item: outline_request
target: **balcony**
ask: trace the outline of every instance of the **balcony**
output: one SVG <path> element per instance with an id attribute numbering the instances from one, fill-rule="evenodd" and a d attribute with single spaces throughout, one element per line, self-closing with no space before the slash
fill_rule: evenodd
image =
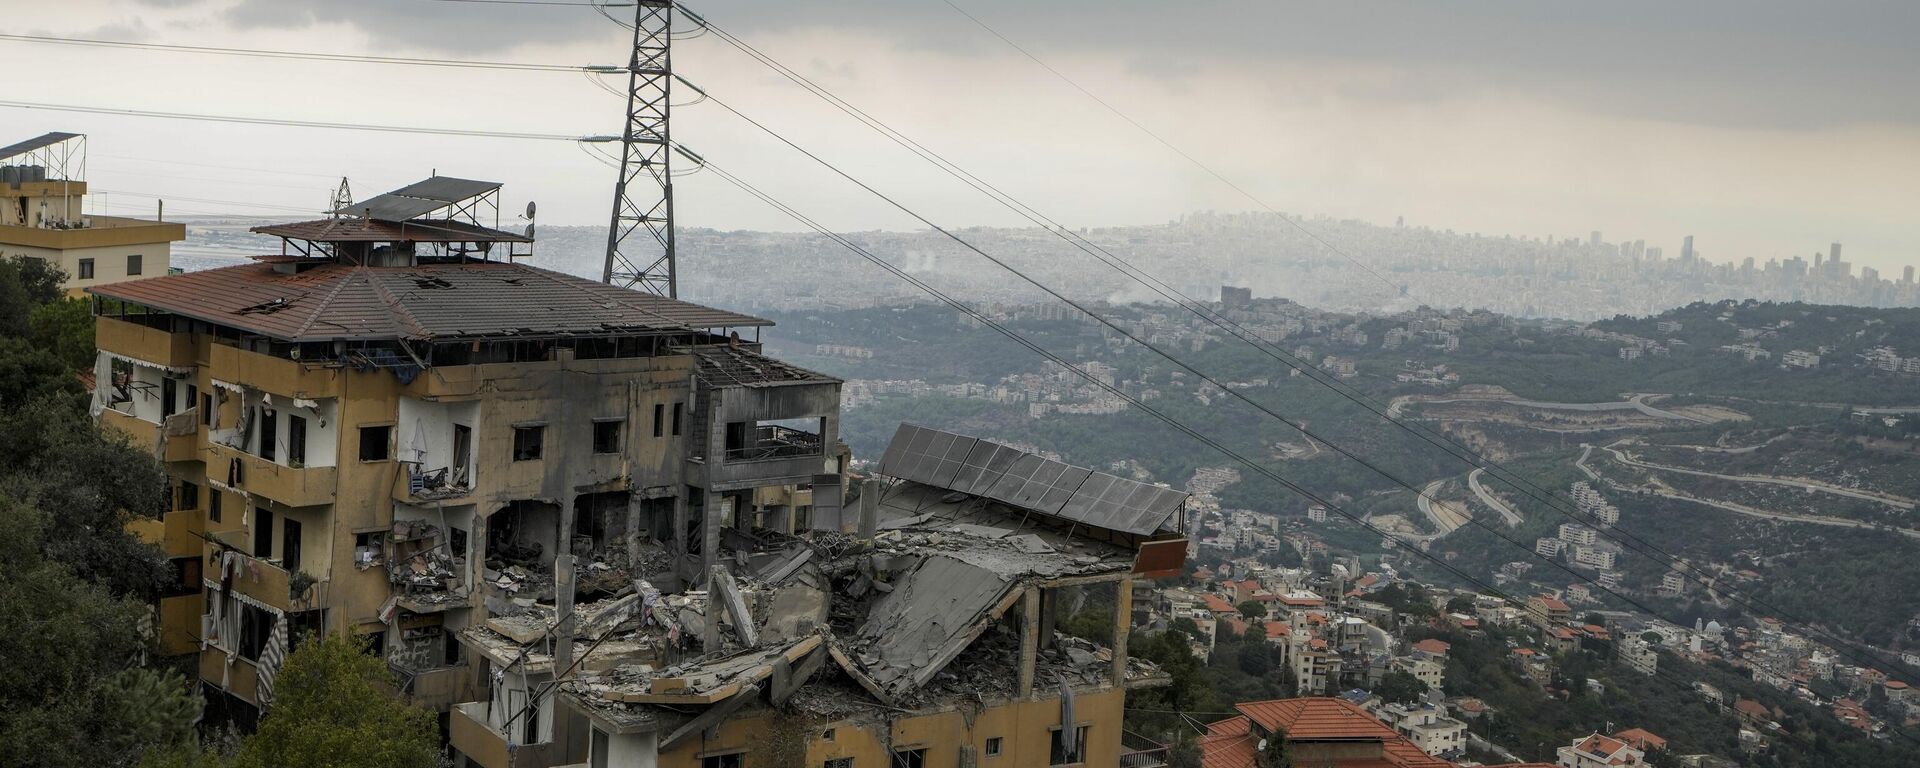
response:
<path id="1" fill-rule="evenodd" d="M 1168 765 L 1169 754 L 1170 750 L 1168 746 L 1127 731 L 1122 730 L 1121 753 L 1119 761 L 1120 768 L 1163 768 Z"/>
<path id="2" fill-rule="evenodd" d="M 156 545 L 170 558 L 198 556 L 203 552 L 204 542 L 200 534 L 204 531 L 204 514 L 200 509 L 170 511 L 157 519 L 139 519 L 128 524 L 128 530 L 144 542 Z"/>
<path id="3" fill-rule="evenodd" d="M 205 613 L 204 597 L 201 593 L 160 599 L 158 609 L 158 651 L 160 655 L 169 657 L 186 655 L 198 651 L 201 616 Z"/>
<path id="4" fill-rule="evenodd" d="M 194 366 L 196 361 L 192 334 L 173 333 L 110 317 L 97 317 L 95 328 L 95 344 L 99 350 L 171 368 L 182 368 Z"/>
<path id="5" fill-rule="evenodd" d="M 820 435 L 777 425 L 755 427 L 739 445 L 730 444 L 723 453 L 728 463 L 765 461 L 824 455 Z"/>
<path id="6" fill-rule="evenodd" d="M 436 710 L 447 710 L 456 703 L 476 698 L 486 693 L 475 688 L 472 669 L 464 664 L 417 672 L 409 671 L 396 666 L 392 669 L 402 682 L 402 692 L 409 696 L 412 702 Z"/>
<path id="7" fill-rule="evenodd" d="M 325 605 L 329 583 L 325 580 L 313 582 L 297 595 L 292 590 L 293 577 L 288 571 L 268 560 L 247 557 L 240 575 L 233 579 L 233 591 L 285 612 L 298 612 Z M 222 531 L 211 534 L 213 540 L 238 549 L 245 535 L 244 531 Z M 210 553 L 220 548 L 214 544 L 209 544 L 206 551 Z"/>
<path id="8" fill-rule="evenodd" d="M 231 465 L 237 461 L 240 466 L 239 482 L 229 484 L 238 489 L 294 507 L 310 507 L 333 503 L 336 480 L 336 467 L 292 467 L 275 463 L 217 442 L 207 444 L 207 473 L 212 478 L 223 480 L 231 477 Z"/>
<path id="9" fill-rule="evenodd" d="M 213 647 L 200 654 L 199 670 L 202 681 L 210 685 L 221 687 L 229 693 L 249 703 L 258 703 L 258 671 L 255 663 L 237 655 L 231 657 L 231 665 L 227 664 L 230 656 L 224 651 Z"/>
<path id="10" fill-rule="evenodd" d="M 215 344 L 210 347 L 209 365 L 213 378 L 287 397 L 317 399 L 334 396 L 340 369 L 318 364 L 304 364 L 297 361 L 252 352 L 224 344 Z"/>
<path id="11" fill-rule="evenodd" d="M 484 768 L 552 768 L 562 759 L 561 750 L 551 743 L 517 745 L 510 753 L 506 737 L 492 728 L 487 721 L 488 702 L 470 702 L 453 706 L 450 716 L 450 744 L 470 761 Z"/>

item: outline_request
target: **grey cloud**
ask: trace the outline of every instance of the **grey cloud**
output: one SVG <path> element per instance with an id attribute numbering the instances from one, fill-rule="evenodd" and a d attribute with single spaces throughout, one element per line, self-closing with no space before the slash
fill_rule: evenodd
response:
<path id="1" fill-rule="evenodd" d="M 1793 0 L 1618 0 L 1606 4 L 1504 0 L 1299 2 L 1292 0 L 1207 0 L 1177 4 L 1139 0 L 954 0 L 962 7 L 1043 58 L 1066 53 L 1095 53 L 1113 56 L 1125 74 L 1179 79 L 1210 65 L 1243 67 L 1257 78 L 1291 70 L 1301 61 L 1359 65 L 1398 73 L 1399 81 L 1379 91 L 1380 98 L 1471 96 L 1481 92 L 1516 92 L 1606 115 L 1706 124 L 1793 128 L 1876 122 L 1920 124 L 1920 48 L 1907 39 L 1920 27 L 1920 4 L 1902 0 L 1843 0 L 1811 4 Z M 323 16 L 355 24 L 384 44 L 473 55 L 526 43 L 610 38 L 610 22 L 590 10 L 576 7 L 342 0 L 315 7 L 281 0 L 247 0 L 230 11 L 231 22 L 243 26 L 307 26 Z M 692 3 L 694 10 L 743 37 L 796 29 L 831 29 L 869 37 L 873 44 L 963 56 L 1016 55 L 938 0 L 739 0 Z M 1100 74 L 1074 73 L 1096 87 Z"/>

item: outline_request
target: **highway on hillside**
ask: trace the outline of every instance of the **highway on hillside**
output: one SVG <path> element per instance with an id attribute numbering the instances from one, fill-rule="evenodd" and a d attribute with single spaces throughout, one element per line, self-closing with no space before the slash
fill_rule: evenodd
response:
<path id="1" fill-rule="evenodd" d="M 1511 507 L 1496 497 L 1481 484 L 1480 477 L 1485 472 L 1484 468 L 1477 468 L 1468 474 L 1467 482 L 1469 486 L 1482 502 L 1499 513 L 1510 527 L 1518 527 L 1523 521 L 1523 517 Z"/>
<path id="2" fill-rule="evenodd" d="M 1809 479 L 1746 475 L 1729 475 L 1653 463 L 1631 458 L 1610 444 L 1604 447 L 1617 462 L 1639 468 L 1705 477 L 1737 482 L 1768 484 L 1827 493 L 1884 504 L 1904 510 L 1911 510 L 1916 506 L 1913 500 L 1889 494 L 1847 488 Z"/>

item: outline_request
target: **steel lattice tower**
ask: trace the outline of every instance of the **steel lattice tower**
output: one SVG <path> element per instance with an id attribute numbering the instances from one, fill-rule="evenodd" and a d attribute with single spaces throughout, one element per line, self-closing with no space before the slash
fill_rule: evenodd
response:
<path id="1" fill-rule="evenodd" d="M 677 297 L 677 284 L 670 163 L 669 100 L 672 75 L 670 60 L 671 0 L 637 0 L 632 57 L 628 66 L 629 78 L 625 127 L 621 137 L 621 163 L 616 184 L 602 282 L 670 297 Z"/>

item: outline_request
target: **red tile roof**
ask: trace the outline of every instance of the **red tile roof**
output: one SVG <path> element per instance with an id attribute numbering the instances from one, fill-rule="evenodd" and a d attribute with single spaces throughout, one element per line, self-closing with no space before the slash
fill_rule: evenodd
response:
<path id="1" fill-rule="evenodd" d="M 1614 737 L 1629 744 L 1643 751 L 1665 749 L 1667 745 L 1667 740 L 1653 733 L 1640 728 L 1633 728 L 1616 733 Z"/>
<path id="2" fill-rule="evenodd" d="M 1431 654 L 1440 655 L 1446 655 L 1450 649 L 1450 644 L 1444 641 L 1433 638 L 1429 638 L 1413 644 L 1413 649 Z"/>
<path id="3" fill-rule="evenodd" d="M 1203 595 L 1203 601 L 1210 612 L 1219 613 L 1232 613 L 1236 612 L 1236 608 L 1230 603 L 1220 596 L 1208 593 Z"/>
<path id="4" fill-rule="evenodd" d="M 1290 625 L 1284 622 L 1270 621 L 1265 624 L 1267 638 L 1271 640 L 1283 638 L 1290 636 L 1291 632 Z"/>
<path id="5" fill-rule="evenodd" d="M 1237 704 L 1236 709 L 1267 731 L 1283 731 L 1290 742 L 1313 741 L 1338 741 L 1377 742 L 1382 745 L 1383 757 L 1338 760 L 1331 768 L 1455 768 L 1453 763 L 1429 756 L 1412 743 L 1356 705 L 1340 698 L 1298 698 Z"/>
<path id="6" fill-rule="evenodd" d="M 330 261 L 287 272 L 284 265 L 261 262 L 89 287 L 87 292 L 285 341 L 308 342 L 340 340 L 425 339 L 508 337 L 524 338 L 623 335 L 771 325 L 770 321 L 601 283 L 522 264 L 495 262 L 425 264 L 407 267 L 364 267 Z"/>
<path id="7" fill-rule="evenodd" d="M 1250 733 L 1250 721 L 1244 716 L 1216 722 L 1209 725 L 1208 732 L 1197 740 L 1197 746 L 1201 754 L 1203 768 L 1252 768 L 1257 754 L 1257 738 Z"/>

